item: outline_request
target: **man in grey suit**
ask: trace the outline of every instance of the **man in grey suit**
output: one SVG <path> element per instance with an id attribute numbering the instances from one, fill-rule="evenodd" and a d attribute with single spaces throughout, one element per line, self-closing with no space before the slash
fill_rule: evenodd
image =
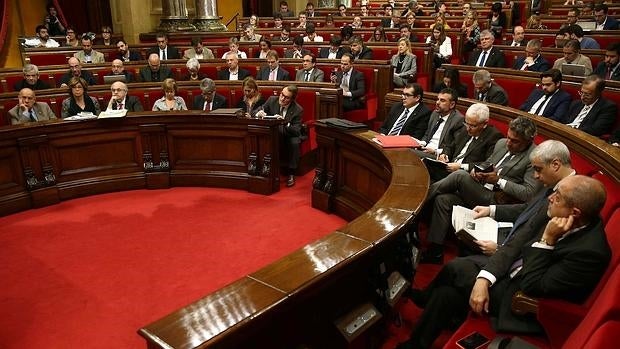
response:
<path id="1" fill-rule="evenodd" d="M 25 123 L 58 119 L 47 103 L 41 102 L 36 102 L 36 96 L 34 91 L 29 88 L 22 88 L 18 94 L 18 105 L 17 105 L 8 111 L 11 120 L 11 124 L 14 125 Z"/>
<path id="2" fill-rule="evenodd" d="M 476 71 L 473 76 L 473 82 L 475 89 L 474 97 L 479 101 L 498 104 L 508 106 L 509 103 L 506 91 L 499 85 L 492 81 L 491 74 L 486 70 L 482 69 Z"/>
<path id="3" fill-rule="evenodd" d="M 324 82 L 324 73 L 322 70 L 315 67 L 316 63 L 316 57 L 312 54 L 306 54 L 303 58 L 303 69 L 297 71 L 295 80 L 297 81 Z"/>
<path id="4" fill-rule="evenodd" d="M 256 80 L 282 81 L 290 81 L 290 75 L 288 71 L 279 66 L 279 57 L 277 51 L 271 50 L 266 54 L 266 58 L 268 65 L 262 67 L 259 71 L 256 76 Z"/>
<path id="5" fill-rule="evenodd" d="M 201 94 L 195 97 L 193 103 L 193 110 L 203 110 L 208 111 L 215 110 L 221 108 L 227 108 L 228 104 L 226 97 L 216 92 L 216 88 L 215 84 L 213 80 L 209 78 L 204 78 L 200 84 Z"/>
<path id="6" fill-rule="evenodd" d="M 452 142 L 457 131 L 463 128 L 464 117 L 456 108 L 456 104 L 458 100 L 458 94 L 454 89 L 446 88 L 439 92 L 437 97 L 436 106 L 428 122 L 425 134 L 419 142 L 422 148 L 413 151 L 420 157 L 429 157 L 436 158 L 441 149 L 446 145 Z"/>
<path id="7" fill-rule="evenodd" d="M 442 180 L 436 182 L 430 187 L 426 207 L 432 207 L 432 217 L 430 221 L 428 238 L 429 246 L 422 256 L 422 262 L 429 263 L 443 263 L 443 244 L 446 234 L 453 229 L 451 222 L 452 209 L 455 204 L 471 208 L 482 205 L 513 203 L 521 203 L 530 200 L 540 188 L 540 184 L 533 176 L 534 170 L 529 160 L 529 155 L 536 147 L 533 141 L 536 131 L 536 126 L 529 118 L 519 117 L 510 122 L 507 137 L 498 141 L 491 156 L 486 160 L 485 168 L 475 168 L 469 172 L 460 170 L 452 173 Z"/>

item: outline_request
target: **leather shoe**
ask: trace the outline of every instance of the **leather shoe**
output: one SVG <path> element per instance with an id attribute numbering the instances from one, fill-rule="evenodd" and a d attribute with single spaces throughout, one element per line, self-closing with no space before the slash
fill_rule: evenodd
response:
<path id="1" fill-rule="evenodd" d="M 288 178 L 287 183 L 287 187 L 291 187 L 295 185 L 295 179 L 294 175 L 289 175 Z"/>
<path id="2" fill-rule="evenodd" d="M 404 295 L 411 300 L 417 306 L 421 308 L 424 308 L 426 304 L 426 298 L 423 291 L 419 289 L 417 289 L 409 288 L 405 293 Z"/>
<path id="3" fill-rule="evenodd" d="M 429 251 L 423 251 L 420 260 L 420 264 L 435 264 L 439 265 L 443 264 L 443 257 L 444 257 L 442 252 L 433 254 Z"/>

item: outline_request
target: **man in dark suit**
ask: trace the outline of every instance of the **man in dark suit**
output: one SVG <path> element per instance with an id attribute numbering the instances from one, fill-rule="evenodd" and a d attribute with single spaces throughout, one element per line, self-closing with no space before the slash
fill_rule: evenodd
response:
<path id="1" fill-rule="evenodd" d="M 180 59 L 181 57 L 177 48 L 172 46 L 168 46 L 168 35 L 164 33 L 157 33 L 156 38 L 157 42 L 157 46 L 150 49 L 148 53 L 150 54 L 155 53 L 158 55 L 160 60 L 164 61 L 170 59 Z"/>
<path id="2" fill-rule="evenodd" d="M 215 110 L 221 108 L 228 108 L 228 103 L 226 97 L 216 92 L 216 88 L 215 84 L 213 80 L 209 78 L 204 78 L 200 84 L 201 94 L 195 97 L 194 97 L 192 109 L 195 110 L 203 110 L 208 111 Z"/>
<path id="3" fill-rule="evenodd" d="M 303 49 L 304 43 L 304 41 L 302 36 L 297 36 L 293 41 L 293 50 L 289 49 L 285 50 L 284 54 L 284 58 L 295 58 L 302 59 L 303 56 L 312 52 L 308 50 L 304 48 Z"/>
<path id="4" fill-rule="evenodd" d="M 69 80 L 73 77 L 80 77 L 84 79 L 88 84 L 90 86 L 96 85 L 97 83 L 92 73 L 86 70 L 82 70 L 82 63 L 75 57 L 71 57 L 68 59 L 69 71 L 63 75 L 58 83 L 60 87 L 67 87 Z"/>
<path id="5" fill-rule="evenodd" d="M 250 76 L 250 72 L 247 70 L 239 67 L 238 63 L 239 61 L 238 55 L 230 51 L 226 57 L 228 69 L 223 69 L 218 72 L 218 80 L 242 80 L 249 76 Z"/>
<path id="6" fill-rule="evenodd" d="M 513 29 L 513 39 L 504 42 L 504 45 L 516 47 L 519 46 L 526 46 L 527 40 L 525 40 L 525 31 L 523 27 L 521 26 L 515 26 Z"/>
<path id="7" fill-rule="evenodd" d="M 598 137 L 610 133 L 617 117 L 617 105 L 613 102 L 602 97 L 603 92 L 605 88 L 605 80 L 594 74 L 588 76 L 583 80 L 580 93 L 581 98 L 572 102 L 567 113 L 561 118 L 556 120 L 569 126 Z"/>
<path id="8" fill-rule="evenodd" d="M 290 85 L 283 88 L 279 96 L 272 96 L 261 106 L 256 114 L 257 117 L 263 117 L 267 115 L 280 115 L 284 122 L 280 130 L 280 132 L 289 153 L 288 162 L 288 172 L 287 187 L 295 185 L 295 175 L 299 161 L 300 155 L 301 132 L 302 126 L 303 108 L 295 101 L 298 90 L 295 85 Z"/>
<path id="9" fill-rule="evenodd" d="M 343 40 L 338 36 L 336 35 L 330 38 L 330 47 L 328 48 L 326 47 L 320 48 L 319 54 L 319 58 L 340 59 L 346 51 L 341 45 Z"/>
<path id="10" fill-rule="evenodd" d="M 505 57 L 503 52 L 492 45 L 495 39 L 494 34 L 489 30 L 483 30 L 480 35 L 480 48 L 473 51 L 469 58 L 467 65 L 482 67 L 498 67 L 502 68 L 505 67 Z"/>
<path id="11" fill-rule="evenodd" d="M 111 84 L 111 89 L 112 95 L 106 110 L 121 110 L 125 109 L 129 112 L 134 112 L 143 111 L 143 107 L 137 97 L 127 95 L 128 89 L 126 84 L 122 82 L 118 81 Z"/>
<path id="12" fill-rule="evenodd" d="M 274 12 L 274 16 L 277 13 L 278 13 L 283 17 L 294 17 L 294 12 L 290 10 L 289 9 L 287 1 L 281 1 L 279 6 L 280 10 L 277 12 Z"/>
<path id="13" fill-rule="evenodd" d="M 542 44 L 540 40 L 536 39 L 531 39 L 527 44 L 525 50 L 526 55 L 517 59 L 513 65 L 513 69 L 520 70 L 535 71 L 542 72 L 548 70 L 551 66 L 550 62 L 547 61 L 540 53 L 541 46 Z"/>
<path id="14" fill-rule="evenodd" d="M 341 71 L 331 76 L 331 81 L 342 88 L 343 94 L 343 110 L 347 111 L 359 109 L 364 109 L 366 105 L 365 100 L 366 89 L 365 88 L 365 79 L 363 73 L 353 68 L 353 56 L 349 53 L 344 53 L 341 59 Z"/>
<path id="15" fill-rule="evenodd" d="M 520 106 L 520 110 L 536 115 L 544 116 L 556 120 L 565 116 L 571 101 L 571 97 L 569 93 L 561 89 L 562 79 L 562 75 L 560 71 L 556 69 L 552 69 L 541 73 L 541 89 L 534 89 L 530 94 L 525 102 Z"/>
<path id="16" fill-rule="evenodd" d="M 119 59 L 114 59 L 112 62 L 111 71 L 111 75 L 121 75 L 125 76 L 125 82 L 128 83 L 134 82 L 134 75 L 124 69 L 123 61 Z"/>
<path id="17" fill-rule="evenodd" d="M 455 135 L 463 126 L 464 116 L 455 108 L 458 101 L 458 94 L 454 89 L 446 88 L 439 92 L 435 106 L 435 108 L 430 117 L 424 135 L 419 141 L 422 148 L 413 150 L 419 157 L 429 157 L 436 158 L 442 148 L 453 141 Z"/>
<path id="18" fill-rule="evenodd" d="M 620 59 L 619 61 L 620 53 L 620 42 L 616 42 L 608 45 L 606 49 L 604 61 L 599 63 L 594 71 L 595 74 L 606 80 L 611 80 L 620 81 Z"/>
<path id="19" fill-rule="evenodd" d="M 116 45 L 118 50 L 117 57 L 115 58 L 122 60 L 123 62 L 136 61 L 142 60 L 141 54 L 136 51 L 132 50 L 130 50 L 127 44 L 124 40 L 120 39 L 116 41 Z"/>
<path id="20" fill-rule="evenodd" d="M 386 135 L 409 135 L 417 139 L 421 139 L 426 131 L 431 112 L 422 101 L 423 95 L 423 89 L 419 84 L 411 83 L 405 86 L 402 92 L 402 102 L 394 104 L 382 126 L 379 128 L 379 132 Z"/>
<path id="21" fill-rule="evenodd" d="M 361 59 L 369 59 L 369 60 L 373 59 L 373 54 L 372 49 L 364 45 L 363 39 L 359 36 L 353 36 L 350 40 L 350 52 L 354 59 L 354 60 Z"/>
<path id="22" fill-rule="evenodd" d="M 551 218 L 547 223 L 532 225 L 530 220 L 518 234 L 489 258 L 488 262 L 483 265 L 470 258 L 457 258 L 444 267 L 424 292 L 415 290 L 412 294 L 415 303 L 425 309 L 409 340 L 396 348 L 429 348 L 442 330 L 450 324 L 462 322 L 470 307 L 475 313 L 490 313 L 493 326 L 496 330 L 526 333 L 541 333 L 542 329 L 533 317 L 514 314 L 511 310 L 511 301 L 514 294 L 520 290 L 531 296 L 562 299 L 570 302 L 581 303 L 588 297 L 604 273 L 612 256 L 599 215 L 606 198 L 605 189 L 601 182 L 589 177 L 576 175 L 564 177 L 557 185 L 556 191 L 549 196 L 546 213 Z"/>
<path id="23" fill-rule="evenodd" d="M 487 105 L 480 103 L 475 103 L 470 106 L 465 114 L 464 127 L 458 130 L 455 134 L 453 140 L 445 145 L 442 152 L 438 157 L 438 160 L 446 163 L 447 172 L 451 173 L 461 169 L 469 172 L 473 168 L 474 164 L 479 163 L 490 157 L 497 141 L 503 137 L 501 133 L 493 126 L 488 124 L 490 112 Z M 446 173 L 440 173 L 432 168 L 428 168 L 433 180 L 439 180 L 445 177 Z"/>
<path id="24" fill-rule="evenodd" d="M 58 119 L 47 103 L 41 102 L 36 102 L 36 95 L 34 90 L 28 88 L 24 88 L 18 92 L 18 104 L 8 111 L 11 120 L 11 124 L 14 125 L 32 122 L 45 121 Z"/>
<path id="25" fill-rule="evenodd" d="M 291 41 L 290 36 L 291 29 L 290 25 L 284 25 L 281 30 L 281 35 L 273 38 L 272 42 L 289 42 Z"/>
<path id="26" fill-rule="evenodd" d="M 615 18 L 608 16 L 608 5 L 601 3 L 596 5 L 594 9 L 595 18 L 596 22 L 596 30 L 615 30 L 619 28 L 619 23 Z"/>
<path id="27" fill-rule="evenodd" d="M 145 82 L 161 82 L 168 78 L 173 78 L 171 70 L 167 67 L 161 65 L 161 61 L 157 53 L 150 53 L 148 60 L 148 66 L 144 67 L 140 69 L 140 81 Z"/>
<path id="28" fill-rule="evenodd" d="M 525 202 L 532 198 L 540 188 L 540 183 L 535 180 L 533 176 L 534 171 L 529 160 L 529 155 L 536 146 L 533 142 L 536 131 L 536 126 L 529 118 L 519 117 L 510 122 L 507 138 L 499 140 L 495 146 L 493 152 L 485 162 L 491 164 L 490 171 L 484 172 L 474 170 L 470 172 L 458 170 L 450 174 L 445 178 L 431 185 L 426 205 L 432 208 L 432 216 L 430 222 L 428 238 L 429 246 L 422 256 L 422 263 L 441 263 L 443 259 L 443 244 L 445 237 L 453 228 L 451 224 L 452 209 L 455 204 L 471 208 L 482 205 Z"/>
<path id="29" fill-rule="evenodd" d="M 25 64 L 23 68 L 23 79 L 15 83 L 13 87 L 15 91 L 20 91 L 24 88 L 28 88 L 32 90 L 36 90 L 52 88 L 48 84 L 43 81 L 39 79 L 39 70 L 37 66 L 33 64 Z"/>
<path id="30" fill-rule="evenodd" d="M 255 78 L 258 80 L 283 81 L 290 81 L 290 75 L 288 71 L 279 66 L 279 59 L 277 51 L 271 50 L 267 53 L 266 58 L 268 65 L 261 67 Z"/>
<path id="31" fill-rule="evenodd" d="M 316 57 L 312 54 L 306 54 L 303 58 L 303 69 L 297 70 L 295 81 L 324 82 L 324 72 L 320 69 L 316 67 Z"/>
<path id="32" fill-rule="evenodd" d="M 481 69 L 475 72 L 473 76 L 473 83 L 475 88 L 474 97 L 479 101 L 498 104 L 508 106 L 509 103 L 506 91 L 500 86 L 493 81 L 490 74 L 487 70 Z"/>

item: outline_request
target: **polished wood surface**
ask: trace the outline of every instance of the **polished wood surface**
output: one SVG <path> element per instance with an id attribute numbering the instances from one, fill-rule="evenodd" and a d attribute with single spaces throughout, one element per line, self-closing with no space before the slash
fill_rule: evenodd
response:
<path id="1" fill-rule="evenodd" d="M 197 111 L 155 113 L 151 112 L 135 113 L 123 118 L 79 121 L 54 121 L 0 128 L 0 216 L 34 207 L 38 207 L 77 197 L 106 192 L 144 188 L 166 188 L 172 186 L 214 186 L 241 189 L 268 195 L 279 190 L 279 120 L 265 120 L 238 118 L 215 111 L 207 114 Z"/>
<path id="2" fill-rule="evenodd" d="M 327 209 L 352 220 L 349 224 L 271 264 L 139 330 L 139 334 L 145 338 L 149 348 L 239 348 L 243 347 L 288 348 L 306 345 L 310 347 L 333 348 L 344 347 L 346 341 L 332 323 L 359 305 L 377 298 L 376 285 L 368 281 L 369 270 L 380 270 L 383 263 L 393 252 L 406 227 L 416 216 L 425 198 L 429 183 L 428 174 L 419 158 L 407 149 L 384 150 L 370 140 L 377 133 L 370 131 L 344 132 L 317 124 L 317 138 L 320 158 L 313 189 L 313 203 L 330 202 Z"/>

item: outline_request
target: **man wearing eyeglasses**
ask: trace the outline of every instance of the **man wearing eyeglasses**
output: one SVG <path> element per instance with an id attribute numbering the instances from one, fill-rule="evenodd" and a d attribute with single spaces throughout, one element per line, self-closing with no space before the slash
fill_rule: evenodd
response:
<path id="1" fill-rule="evenodd" d="M 563 117 L 555 119 L 569 126 L 598 137 L 611 132 L 617 116 L 617 105 L 611 101 L 603 98 L 602 95 L 605 88 L 605 80 L 594 74 L 586 77 L 582 82 L 581 90 L 579 91 L 580 99 L 572 102 L 567 113 Z"/>
<path id="2" fill-rule="evenodd" d="M 418 84 L 414 83 L 410 83 L 405 86 L 401 95 L 402 102 L 393 105 L 383 125 L 379 128 L 379 132 L 386 135 L 409 135 L 417 139 L 421 139 L 426 131 L 431 114 L 431 110 L 421 101 L 423 97 L 423 88 Z"/>
<path id="3" fill-rule="evenodd" d="M 316 63 L 316 57 L 312 54 L 306 54 L 303 58 L 303 69 L 298 70 L 296 74 L 296 81 L 320 82 L 324 82 L 324 73 L 322 70 L 315 67 Z"/>
<path id="4" fill-rule="evenodd" d="M 201 94 L 195 97 L 193 103 L 193 110 L 203 110 L 207 111 L 214 110 L 221 108 L 227 108 L 228 104 L 226 97 L 216 92 L 216 86 L 213 80 L 209 78 L 204 78 L 200 84 Z"/>
<path id="5" fill-rule="evenodd" d="M 111 84 L 111 89 L 112 95 L 110 99 L 106 110 L 127 110 L 128 112 L 132 112 L 143 111 L 143 107 L 137 97 L 127 95 L 128 89 L 126 84 L 122 82 L 118 81 Z"/>
<path id="6" fill-rule="evenodd" d="M 180 59 L 179 50 L 175 47 L 168 45 L 168 35 L 164 33 L 158 33 L 156 36 L 157 46 L 150 49 L 148 54 L 156 53 L 159 57 L 160 60 L 176 59 Z"/>
<path id="7" fill-rule="evenodd" d="M 284 143 L 288 151 L 288 177 L 286 185 L 290 187 L 295 185 L 295 174 L 299 163 L 301 138 L 303 109 L 296 101 L 296 97 L 298 92 L 297 86 L 290 85 L 283 88 L 279 96 L 272 96 L 261 106 L 256 114 L 257 117 L 264 117 L 268 115 L 277 115 L 285 121 L 280 130 L 280 134 L 284 139 Z"/>

